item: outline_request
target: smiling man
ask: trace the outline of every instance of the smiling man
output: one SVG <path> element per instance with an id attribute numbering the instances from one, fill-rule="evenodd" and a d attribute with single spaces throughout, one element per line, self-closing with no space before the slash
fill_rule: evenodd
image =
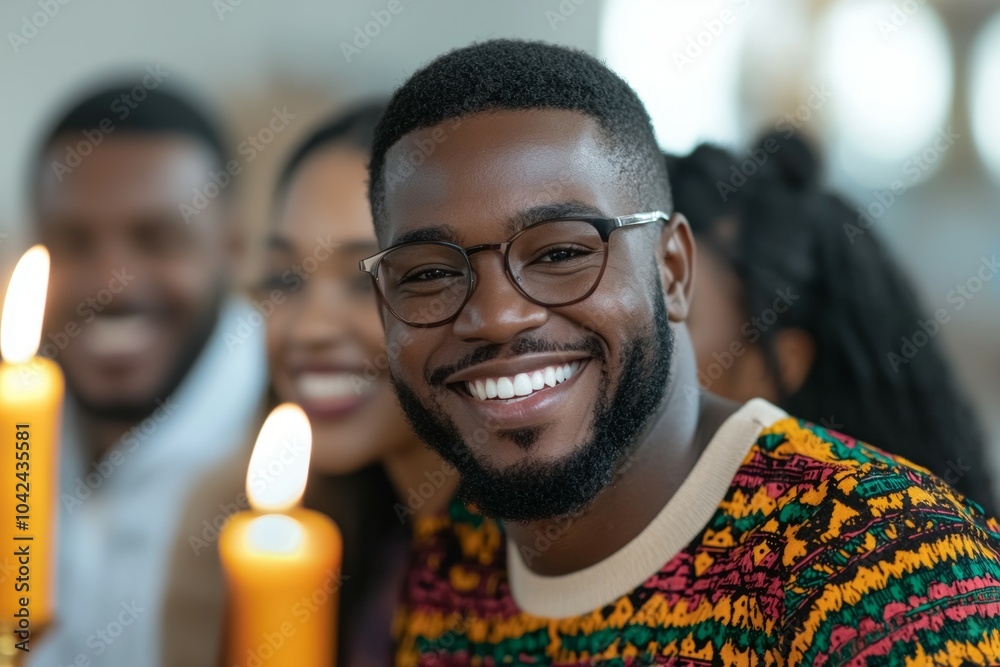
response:
<path id="1" fill-rule="evenodd" d="M 397 665 L 422 665 L 877 664 L 988 663 L 1000 659 L 1000 574 L 997 523 L 930 474 L 849 437 L 794 419 L 759 398 L 740 406 L 697 390 L 695 359 L 684 321 L 690 305 L 694 249 L 689 224 L 672 210 L 669 187 L 647 114 L 631 89 L 598 61 L 581 53 L 539 43 L 492 41 L 446 54 L 417 73 L 396 92 L 378 128 L 371 165 L 371 202 L 382 251 L 361 264 L 374 277 L 382 302 L 396 391 L 415 431 L 459 470 L 464 504 L 416 529 L 417 556 L 406 587 Z"/>
<path id="2" fill-rule="evenodd" d="M 185 219 L 184 207 L 225 173 L 226 151 L 219 130 L 190 103 L 148 77 L 93 91 L 55 119 L 42 141 L 32 176 L 35 229 L 53 256 L 43 353 L 56 359 L 66 376 L 68 392 L 62 433 L 58 589 L 59 622 L 31 652 L 31 666 L 98 664 L 108 667 L 157 667 L 164 645 L 197 645 L 207 634 L 217 644 L 221 612 L 201 617 L 204 591 L 166 591 L 169 557 L 177 543 L 188 547 L 189 534 L 180 532 L 181 511 L 200 478 L 225 459 L 241 455 L 264 394 L 266 375 L 262 335 L 237 338 L 253 308 L 232 295 L 232 273 L 238 257 L 239 231 L 229 191 L 221 192 L 194 217 Z M 160 625 L 177 625 L 192 618 L 200 619 L 194 630 L 169 636 Z M 182 600 L 173 618 L 166 618 L 168 593 Z M 134 612 L 124 630 L 118 619 L 124 605 Z M 209 568 L 212 556 L 204 555 L 200 563 Z"/>

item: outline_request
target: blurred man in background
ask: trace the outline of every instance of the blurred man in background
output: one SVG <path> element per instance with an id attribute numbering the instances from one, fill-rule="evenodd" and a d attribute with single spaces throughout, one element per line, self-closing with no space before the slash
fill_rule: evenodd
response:
<path id="1" fill-rule="evenodd" d="M 240 240 L 230 201 L 232 174 L 219 130 L 187 101 L 162 89 L 163 72 L 150 68 L 142 79 L 92 94 L 61 116 L 44 138 L 33 174 L 35 229 L 53 257 L 43 350 L 63 366 L 68 388 L 61 461 L 58 621 L 31 656 L 34 667 L 86 664 L 128 667 L 159 665 L 165 573 L 172 545 L 189 537 L 177 534 L 180 509 L 198 476 L 243 445 L 264 392 L 265 369 L 262 339 L 252 325 L 257 314 L 229 293 Z"/>

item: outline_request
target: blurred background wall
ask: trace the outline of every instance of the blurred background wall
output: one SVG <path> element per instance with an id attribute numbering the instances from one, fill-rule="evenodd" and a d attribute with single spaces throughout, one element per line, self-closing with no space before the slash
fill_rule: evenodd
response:
<path id="1" fill-rule="evenodd" d="M 237 181 L 250 242 L 265 223 L 275 171 L 296 141 L 329 112 L 363 98 L 387 94 L 418 66 L 449 48 L 492 37 L 515 36 L 564 43 L 601 55 L 633 84 L 650 107 L 663 148 L 685 152 L 701 140 L 714 140 L 740 150 L 761 129 L 797 129 L 813 138 L 826 157 L 828 182 L 851 197 L 859 207 L 858 230 L 881 235 L 915 280 L 929 312 L 943 307 L 953 316 L 939 334 L 990 431 L 996 472 L 1000 471 L 1000 279 L 976 281 L 977 272 L 1000 248 L 1000 5 L 993 0 L 567 0 L 282 0 L 179 0 L 157 3 L 133 0 L 6 0 L 0 7 L 0 147 L 0 271 L 6 276 L 25 244 L 27 163 L 46 121 L 66 100 L 109 75 L 159 68 L 166 81 L 189 86 L 228 123 L 232 152 L 267 125 L 276 107 L 295 118 L 260 151 L 238 155 L 245 166 Z M 246 273 L 252 276 L 255 254 L 250 253 Z M 956 297 L 960 285 L 969 296 Z"/>

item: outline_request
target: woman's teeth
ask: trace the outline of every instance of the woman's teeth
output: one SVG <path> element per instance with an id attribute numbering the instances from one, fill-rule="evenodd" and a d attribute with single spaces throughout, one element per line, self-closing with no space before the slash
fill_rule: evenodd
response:
<path id="1" fill-rule="evenodd" d="M 499 399 L 506 399 L 527 396 L 536 391 L 555 386 L 571 378 L 580 369 L 581 361 L 575 361 L 567 364 L 545 367 L 531 372 L 508 376 L 471 381 L 466 382 L 466 387 L 471 396 L 480 400 Z"/>

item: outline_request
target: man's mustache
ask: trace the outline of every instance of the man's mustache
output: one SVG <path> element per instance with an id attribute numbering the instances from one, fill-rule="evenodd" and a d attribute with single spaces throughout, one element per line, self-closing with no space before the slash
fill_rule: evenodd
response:
<path id="1" fill-rule="evenodd" d="M 456 373 L 481 363 L 504 357 L 514 357 L 526 354 L 539 353 L 574 353 L 585 352 L 600 362 L 606 361 L 606 352 L 599 338 L 595 335 L 591 334 L 574 343 L 557 343 L 535 336 L 527 335 L 519 337 L 510 343 L 484 345 L 472 351 L 456 363 L 438 367 L 429 374 L 428 381 L 429 385 L 444 387 L 445 379 Z"/>

